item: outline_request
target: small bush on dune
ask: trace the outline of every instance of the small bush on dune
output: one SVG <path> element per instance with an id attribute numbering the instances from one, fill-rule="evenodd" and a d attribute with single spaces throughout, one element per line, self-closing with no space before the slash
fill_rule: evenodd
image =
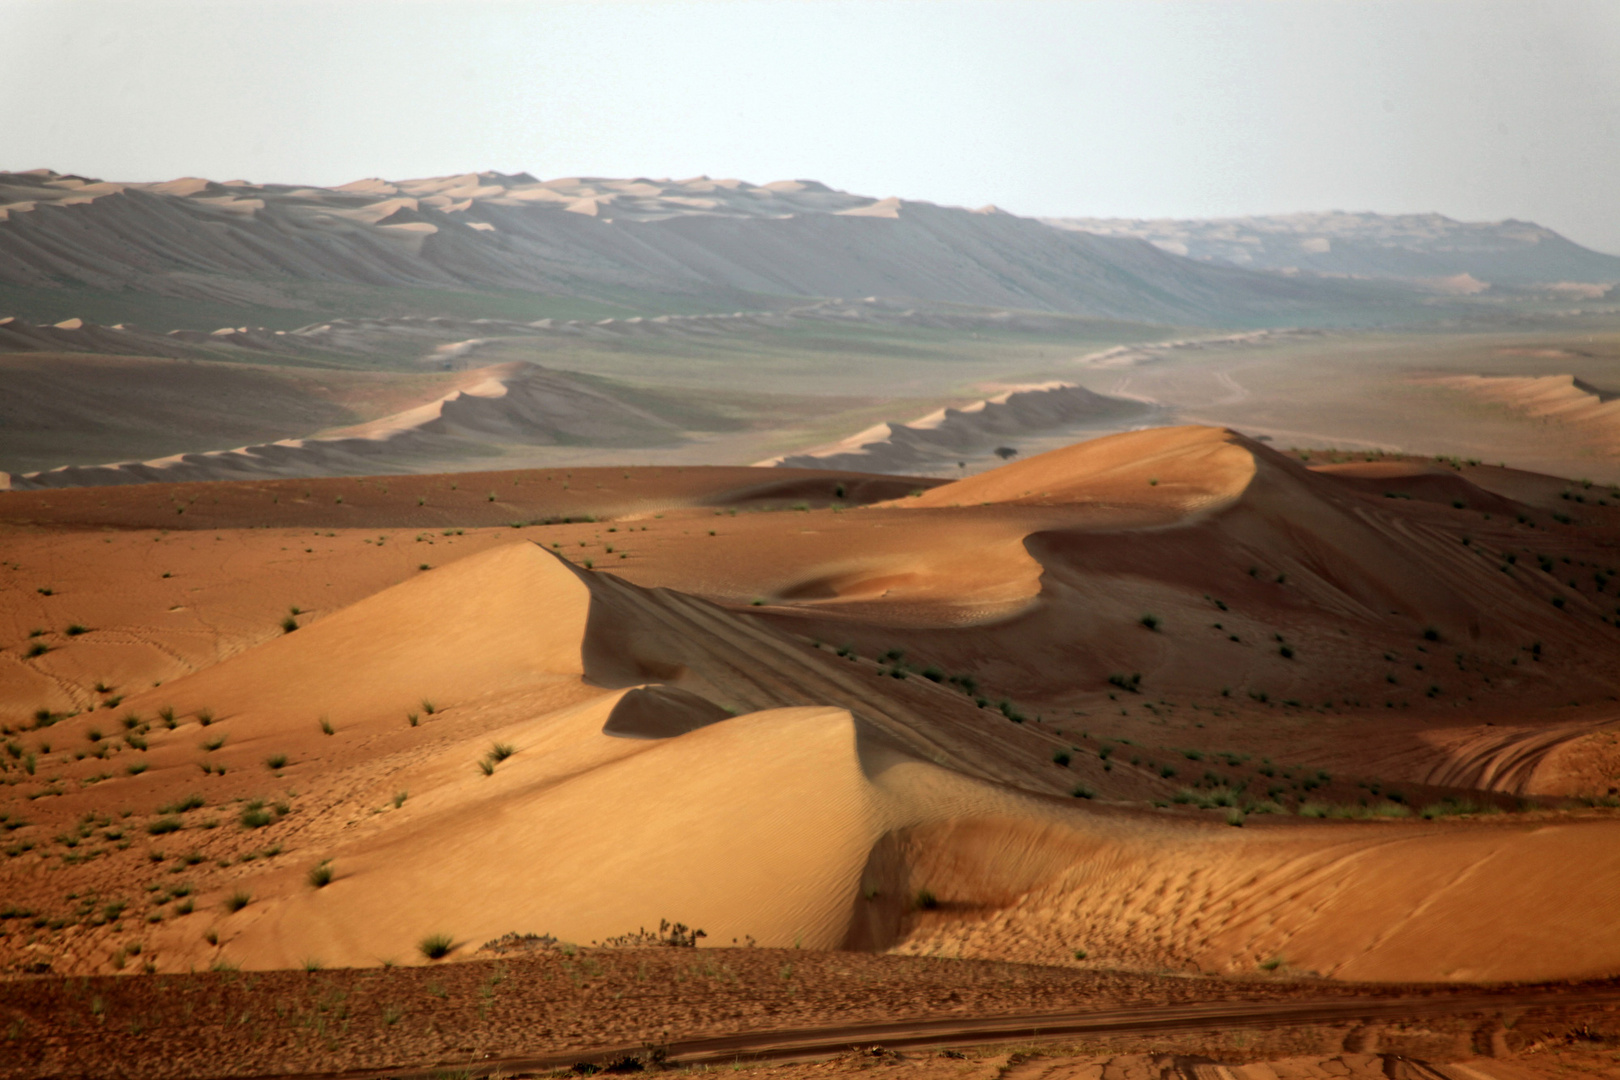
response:
<path id="1" fill-rule="evenodd" d="M 244 810 L 240 817 L 240 822 L 244 828 L 251 829 L 266 827 L 274 821 L 273 815 L 268 811 L 261 808 L 250 808 Z"/>
<path id="2" fill-rule="evenodd" d="M 334 874 L 330 860 L 319 863 L 308 872 L 307 879 L 311 886 L 318 889 L 323 888 L 333 880 Z"/>
<path id="3" fill-rule="evenodd" d="M 281 753 L 270 755 L 266 760 L 266 766 L 271 770 L 279 770 L 285 767 L 288 762 L 288 755 Z"/>
<path id="4" fill-rule="evenodd" d="M 438 960 L 448 954 L 454 947 L 454 941 L 450 935 L 440 933 L 424 937 L 418 944 L 419 951 L 427 958 L 431 960 Z"/>
<path id="5" fill-rule="evenodd" d="M 251 894 L 244 891 L 238 890 L 227 897 L 223 904 L 228 913 L 238 912 L 250 904 L 252 900 Z"/>

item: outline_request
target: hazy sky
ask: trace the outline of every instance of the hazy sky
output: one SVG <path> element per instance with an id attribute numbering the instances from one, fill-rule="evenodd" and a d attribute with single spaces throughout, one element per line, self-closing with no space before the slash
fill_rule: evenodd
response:
<path id="1" fill-rule="evenodd" d="M 1441 212 L 1463 219 L 1531 218 L 1601 249 L 1620 253 L 1620 2 L 1178 2 L 896 3 L 874 2 L 580 3 L 245 0 L 0 0 L 0 169 L 47 167 L 130 181 L 189 175 L 330 184 L 373 175 L 400 178 L 494 168 L 540 175 L 736 176 L 756 182 L 811 177 L 850 190 L 1045 215 L 1212 216 L 1328 209 Z"/>

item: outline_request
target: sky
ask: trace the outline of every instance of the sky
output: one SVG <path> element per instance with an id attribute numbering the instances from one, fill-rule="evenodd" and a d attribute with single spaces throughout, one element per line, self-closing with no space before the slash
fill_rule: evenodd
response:
<path id="1" fill-rule="evenodd" d="M 864 2 L 749 0 L 700 3 L 565 3 L 469 0 L 0 0 L 0 169 L 47 168 L 130 182 L 196 176 L 330 185 L 370 176 L 404 178 L 491 169 L 542 176 L 813 178 L 850 191 L 1047 216 L 1212 217 L 1327 210 L 1442 213 L 1464 220 L 1533 219 L 1592 247 L 1620 254 L 1620 1 L 1331 2 L 1327 0 L 1068 2 Z"/>

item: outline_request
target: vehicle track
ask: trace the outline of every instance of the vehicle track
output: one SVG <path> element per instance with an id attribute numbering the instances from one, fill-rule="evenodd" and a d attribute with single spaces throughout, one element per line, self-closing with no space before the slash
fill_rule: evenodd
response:
<path id="1" fill-rule="evenodd" d="M 880 1047 L 887 1051 L 952 1048 L 1092 1036 L 1186 1033 L 1237 1028 L 1267 1028 L 1338 1022 L 1359 1024 L 1511 1012 L 1540 1007 L 1596 1006 L 1620 1003 L 1620 984 L 1597 987 L 1512 989 L 1374 998 L 1349 996 L 1285 1002 L 1222 1002 L 1098 1011 L 970 1017 L 748 1032 L 723 1036 L 672 1041 L 658 1048 L 666 1065 L 686 1067 L 747 1061 L 784 1063 L 823 1060 L 856 1050 Z M 587 1064 L 602 1067 L 632 1059 L 642 1061 L 651 1052 L 647 1045 L 620 1045 L 546 1056 L 492 1058 L 402 1069 L 266 1075 L 258 1080 L 434 1080 L 452 1070 L 457 1077 L 537 1075 Z"/>

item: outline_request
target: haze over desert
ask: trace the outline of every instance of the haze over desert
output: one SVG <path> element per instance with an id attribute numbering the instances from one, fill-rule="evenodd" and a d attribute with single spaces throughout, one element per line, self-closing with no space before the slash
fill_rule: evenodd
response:
<path id="1" fill-rule="evenodd" d="M 730 1070 L 780 1080 L 1556 1080 L 1620 1076 L 1620 226 L 1612 198 L 1620 23 L 1605 5 L 901 4 L 155 4 L 0 0 L 14 42 L 0 173 L 0 1078 L 474 1078 Z"/>

